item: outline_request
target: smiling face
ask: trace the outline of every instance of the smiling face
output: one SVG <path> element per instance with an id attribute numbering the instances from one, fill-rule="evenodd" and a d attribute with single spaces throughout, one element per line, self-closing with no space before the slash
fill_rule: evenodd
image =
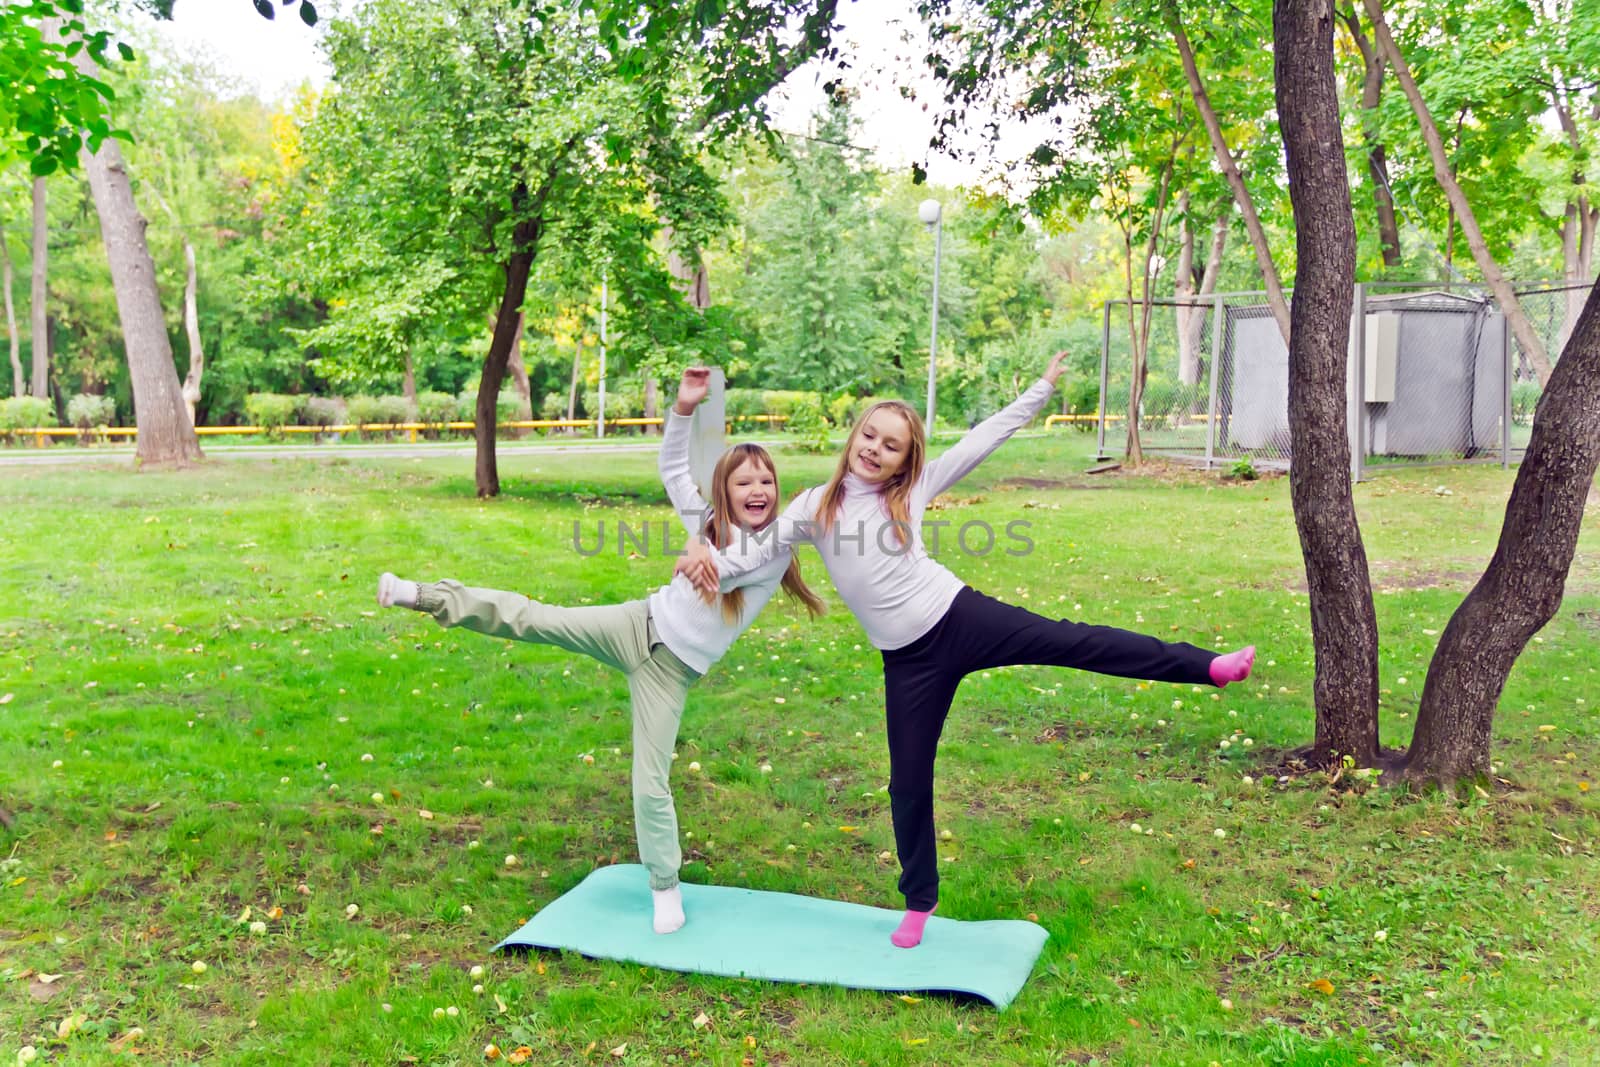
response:
<path id="1" fill-rule="evenodd" d="M 871 483 L 883 483 L 892 478 L 905 463 L 911 446 L 912 429 L 906 418 L 891 408 L 877 408 L 869 413 L 857 429 L 851 440 L 847 459 L 850 472 Z"/>
<path id="2" fill-rule="evenodd" d="M 727 475 L 725 489 L 729 512 L 734 522 L 748 529 L 757 530 L 764 528 L 776 515 L 778 496 L 776 476 L 772 469 L 752 456 L 746 458 Z"/>

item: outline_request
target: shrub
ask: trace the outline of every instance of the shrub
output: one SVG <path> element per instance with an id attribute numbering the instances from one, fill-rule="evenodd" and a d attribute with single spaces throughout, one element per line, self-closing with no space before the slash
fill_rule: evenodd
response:
<path id="1" fill-rule="evenodd" d="M 553 392 L 546 395 L 538 405 L 539 418 L 553 420 L 566 418 L 568 394 L 564 392 Z"/>
<path id="2" fill-rule="evenodd" d="M 848 394 L 841 394 L 826 403 L 825 409 L 827 417 L 833 426 L 844 426 L 848 424 L 856 399 Z"/>
<path id="3" fill-rule="evenodd" d="M 300 416 L 306 426 L 327 427 L 344 423 L 347 417 L 345 401 L 341 398 L 311 397 L 305 400 Z"/>
<path id="4" fill-rule="evenodd" d="M 1512 415 L 1514 424 L 1525 425 L 1531 422 L 1543 388 L 1536 382 L 1514 382 L 1512 389 Z"/>
<path id="5" fill-rule="evenodd" d="M 763 409 L 766 413 L 775 416 L 789 417 L 793 415 L 799 405 L 815 403 L 818 413 L 823 413 L 819 394 L 809 391 L 781 390 L 768 390 L 761 394 Z"/>
<path id="6" fill-rule="evenodd" d="M 298 406 L 298 398 L 288 395 L 268 393 L 252 393 L 247 396 L 245 404 L 246 415 L 251 424 L 263 428 L 269 437 L 281 437 L 283 428 L 294 423 Z"/>
<path id="7" fill-rule="evenodd" d="M 417 416 L 419 421 L 433 424 L 454 421 L 456 417 L 457 399 L 449 394 L 435 391 L 427 391 L 419 394 L 417 400 Z"/>
<path id="8" fill-rule="evenodd" d="M 116 418 L 115 400 L 111 397 L 92 394 L 77 394 L 70 399 L 67 406 L 67 419 L 69 424 L 81 430 L 88 430 L 111 425 Z"/>
<path id="9" fill-rule="evenodd" d="M 10 441 L 13 431 L 54 426 L 56 422 L 54 409 L 49 400 L 27 396 L 20 396 L 0 401 L 0 431 Z"/>
<path id="10" fill-rule="evenodd" d="M 901 397 L 884 395 L 870 395 L 865 397 L 855 398 L 853 406 L 849 409 L 848 426 L 852 427 L 869 408 L 878 403 L 885 401 L 897 401 L 906 402 Z M 921 409 L 915 404 L 909 405 L 921 415 Z"/>
<path id="11" fill-rule="evenodd" d="M 1247 481 L 1252 481 L 1258 478 L 1259 474 L 1250 457 L 1246 456 L 1238 459 L 1228 468 L 1228 476 L 1235 479 Z"/>
<path id="12" fill-rule="evenodd" d="M 765 413 L 762 390 L 739 388 L 729 388 L 724 391 L 724 407 L 725 415 L 730 421 L 744 416 L 756 415 Z"/>
<path id="13" fill-rule="evenodd" d="M 820 397 L 812 392 L 796 401 L 790 409 L 785 431 L 795 436 L 794 448 L 811 453 L 824 453 L 830 450 L 829 425 L 824 413 Z"/>

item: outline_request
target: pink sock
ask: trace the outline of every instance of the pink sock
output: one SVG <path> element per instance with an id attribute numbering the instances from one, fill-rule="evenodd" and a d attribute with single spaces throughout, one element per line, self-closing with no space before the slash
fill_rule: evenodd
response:
<path id="1" fill-rule="evenodd" d="M 907 910 L 898 928 L 891 936 L 892 943 L 898 947 L 909 948 L 917 946 L 922 939 L 925 926 L 934 909 L 930 907 L 927 911 Z"/>
<path id="2" fill-rule="evenodd" d="M 1247 646 L 1236 651 L 1215 657 L 1209 667 L 1209 674 L 1213 683 L 1219 687 L 1248 678 L 1252 670 L 1255 656 L 1255 646 Z"/>

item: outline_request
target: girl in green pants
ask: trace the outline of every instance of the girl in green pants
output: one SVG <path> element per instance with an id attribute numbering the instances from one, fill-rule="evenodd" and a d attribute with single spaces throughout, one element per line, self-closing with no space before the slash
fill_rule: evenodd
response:
<path id="1" fill-rule="evenodd" d="M 639 853 L 650 874 L 656 932 L 667 935 L 685 923 L 678 875 L 681 859 L 677 821 L 668 781 L 678 727 L 689 687 L 717 661 L 753 621 L 779 585 L 816 616 L 823 611 L 822 601 L 803 582 L 798 563 L 786 549 L 744 576 L 738 587 L 706 599 L 681 575 L 646 599 L 614 605 L 570 608 L 540 603 L 515 593 L 468 587 L 454 580 L 417 584 L 386 573 L 379 580 L 378 603 L 428 612 L 443 626 L 559 647 L 591 657 L 623 672 L 629 681 L 633 724 L 632 790 Z M 725 451 L 714 469 L 709 507 L 691 480 L 689 461 L 690 416 L 707 393 L 709 370 L 692 367 L 684 373 L 674 410 L 669 414 L 659 458 L 660 473 L 670 499 L 692 539 L 701 535 L 726 552 L 756 551 L 756 539 L 741 537 L 741 531 L 763 531 L 777 514 L 779 497 L 775 466 L 767 451 L 751 443 Z"/>

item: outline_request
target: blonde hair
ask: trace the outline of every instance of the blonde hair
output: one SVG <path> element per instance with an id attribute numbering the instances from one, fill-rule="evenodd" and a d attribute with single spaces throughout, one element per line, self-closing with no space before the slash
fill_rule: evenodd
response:
<path id="1" fill-rule="evenodd" d="M 845 474 L 849 473 L 849 457 L 854 453 L 862 429 L 873 414 L 881 410 L 891 411 L 904 419 L 911 431 L 904 463 L 882 486 L 881 490 L 891 521 L 897 524 L 895 532 L 902 545 L 908 545 L 911 533 L 909 501 L 913 490 L 922 475 L 926 459 L 926 436 L 920 416 L 907 404 L 898 400 L 885 400 L 873 404 L 856 420 L 832 477 L 824 488 L 819 509 L 821 532 L 826 534 L 831 528 L 843 503 Z"/>
<path id="2" fill-rule="evenodd" d="M 711 490 L 711 512 L 702 532 L 709 542 L 718 549 L 726 548 L 740 530 L 732 518 L 733 510 L 727 484 L 732 475 L 747 461 L 754 461 L 772 474 L 774 481 L 774 509 L 780 499 L 776 466 L 769 453 L 759 445 L 743 443 L 725 450 L 713 470 Z M 825 604 L 808 586 L 803 579 L 798 558 L 793 557 L 781 581 L 782 588 L 791 599 L 803 605 L 813 618 L 823 615 Z M 738 622 L 744 607 L 744 589 L 735 588 L 719 595 L 722 618 L 730 624 Z"/>

